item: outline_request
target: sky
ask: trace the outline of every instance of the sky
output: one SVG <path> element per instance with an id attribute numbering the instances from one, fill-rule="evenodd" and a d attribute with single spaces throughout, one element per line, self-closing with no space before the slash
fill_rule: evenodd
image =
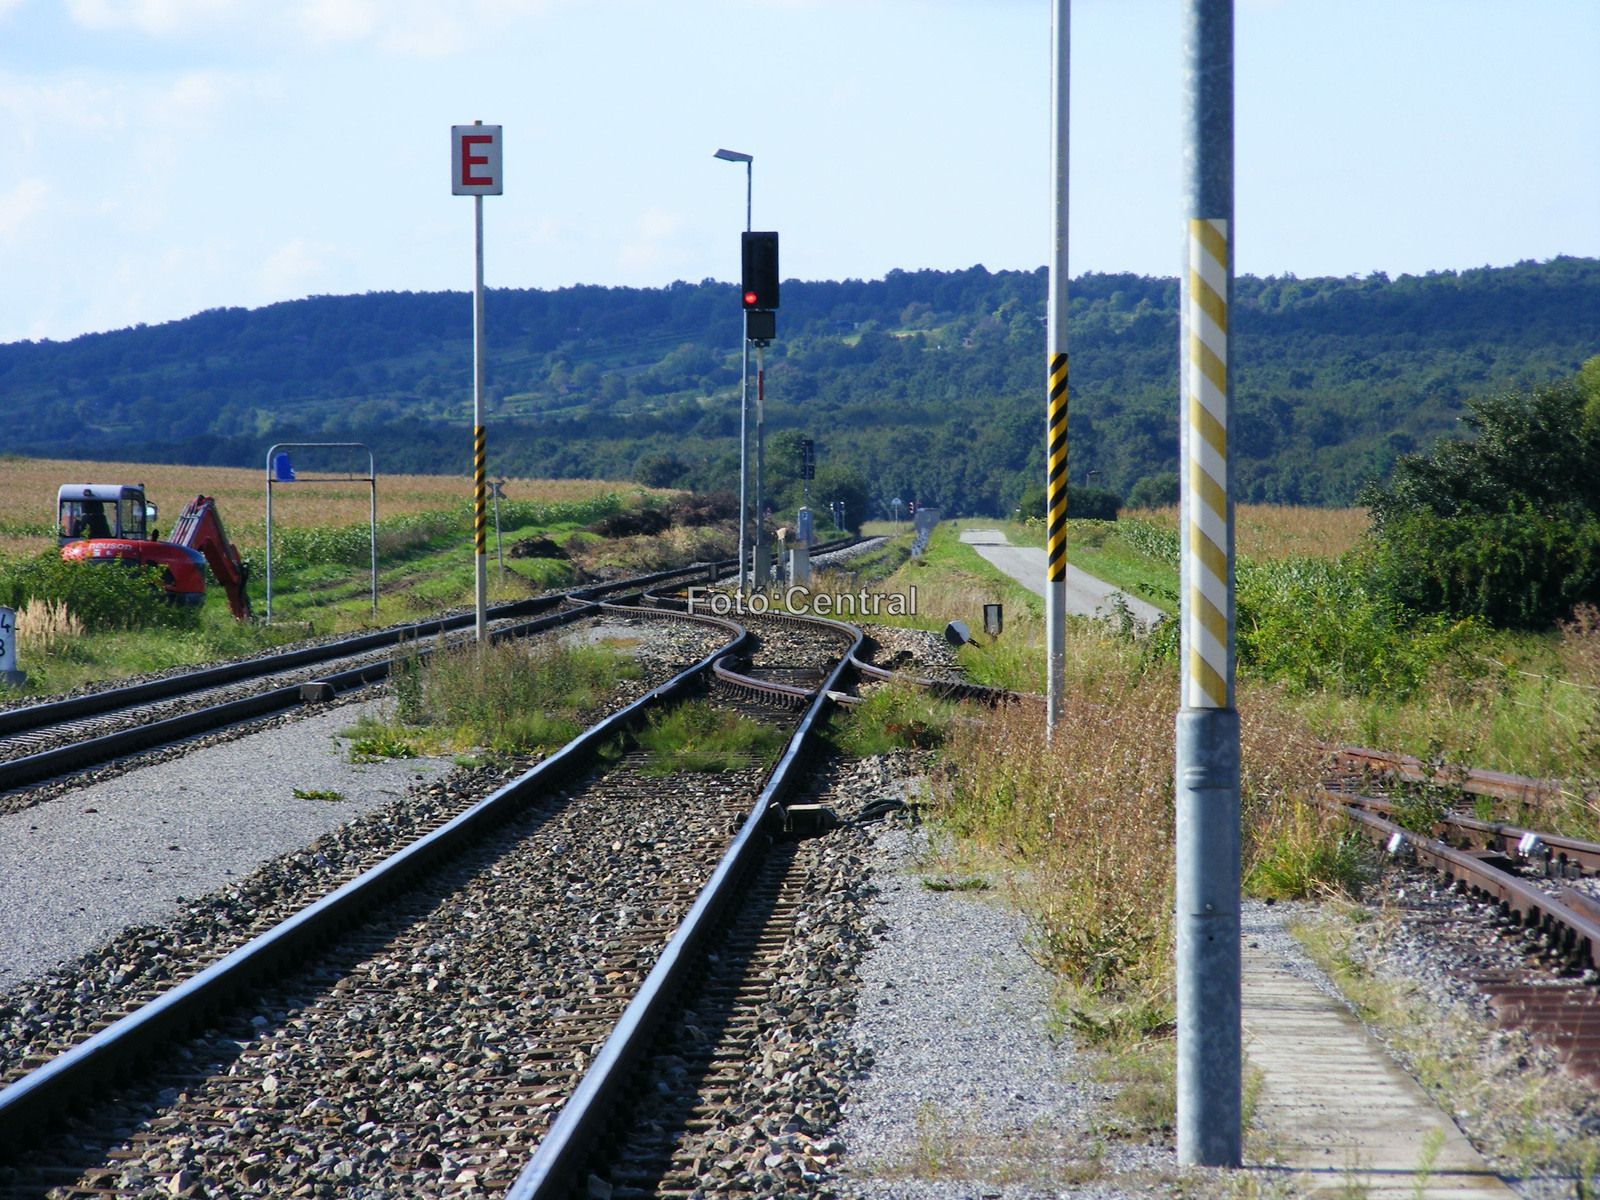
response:
<path id="1" fill-rule="evenodd" d="M 720 146 L 754 154 L 755 227 L 781 231 L 785 278 L 876 278 L 894 268 L 1038 268 L 1049 250 L 1049 0 L 0 0 L 0 340 L 58 337 L 315 294 L 470 287 L 473 203 L 449 194 L 449 125 L 479 120 L 504 125 L 506 194 L 485 200 L 487 282 L 492 286 L 641 285 L 737 276 L 744 168 L 711 157 Z M 1393 275 L 1600 253 L 1600 7 L 1584 0 L 1236 0 L 1236 247 L 1240 272 Z M 1180 0 L 1077 0 L 1073 6 L 1070 270 L 1173 275 L 1180 247 Z"/>

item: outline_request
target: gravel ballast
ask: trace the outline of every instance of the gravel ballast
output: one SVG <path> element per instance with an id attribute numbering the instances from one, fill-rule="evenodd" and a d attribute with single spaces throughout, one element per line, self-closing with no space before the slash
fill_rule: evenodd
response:
<path id="1" fill-rule="evenodd" d="M 129 923 L 159 923 L 175 916 L 182 897 L 204 894 L 250 872 L 267 859 L 300 847 L 356 817 L 393 802 L 412 783 L 433 779 L 449 766 L 442 759 L 417 759 L 353 764 L 335 736 L 364 713 L 376 713 L 379 701 L 327 711 L 247 738 L 216 744 L 77 791 L 57 801 L 0 817 L 0 943 L 8 948 L 0 963 L 0 990 L 6 990 L 91 949 Z M 297 798 L 293 790 L 339 794 L 340 799 Z"/>

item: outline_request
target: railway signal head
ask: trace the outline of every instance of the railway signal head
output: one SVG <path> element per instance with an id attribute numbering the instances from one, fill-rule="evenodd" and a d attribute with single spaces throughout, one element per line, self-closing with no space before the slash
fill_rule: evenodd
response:
<path id="1" fill-rule="evenodd" d="M 774 310 L 779 307 L 779 275 L 778 232 L 750 232 L 742 233 L 742 275 L 741 298 L 745 310 Z"/>

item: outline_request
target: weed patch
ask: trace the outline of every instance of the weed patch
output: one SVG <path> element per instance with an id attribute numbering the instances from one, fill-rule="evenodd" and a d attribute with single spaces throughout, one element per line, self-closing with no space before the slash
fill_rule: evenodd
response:
<path id="1" fill-rule="evenodd" d="M 401 731 L 364 713 L 355 726 L 341 732 L 341 736 L 351 739 L 350 758 L 351 762 L 375 762 L 387 759 L 404 759 L 417 757 L 420 753 L 415 742 Z"/>
<path id="2" fill-rule="evenodd" d="M 874 690 L 858 704 L 835 716 L 835 740 L 846 752 L 864 757 L 906 749 L 930 749 L 944 745 L 954 710 L 954 705 L 934 699 L 911 685 L 891 683 Z"/>
<path id="3" fill-rule="evenodd" d="M 500 753 L 526 753 L 563 744 L 578 734 L 580 713 L 598 707 L 621 679 L 637 677 L 638 669 L 632 662 L 607 646 L 571 647 L 557 640 L 536 642 L 509 640 L 482 646 L 475 644 L 438 648 L 424 665 L 399 659 L 395 692 L 397 717 L 409 725 L 426 726 L 446 742 L 457 747 L 482 746 Z"/>
<path id="4" fill-rule="evenodd" d="M 1301 797 L 1289 797 L 1258 812 L 1249 830 L 1246 850 L 1248 862 L 1243 881 L 1245 894 L 1258 898 L 1280 900 L 1318 898 L 1330 895 L 1358 896 L 1375 871 L 1368 842 L 1347 820 Z"/>
<path id="5" fill-rule="evenodd" d="M 343 801 L 346 797 L 343 793 L 334 790 L 306 789 L 294 788 L 292 792 L 293 796 L 298 799 L 315 800 L 333 802 Z"/>
<path id="6" fill-rule="evenodd" d="M 651 716 L 648 725 L 636 735 L 639 746 L 649 752 L 647 774 L 664 775 L 680 772 L 719 772 L 757 766 L 766 768 L 776 761 L 786 739 L 782 732 L 731 711 L 717 708 L 705 701 L 692 701 Z"/>

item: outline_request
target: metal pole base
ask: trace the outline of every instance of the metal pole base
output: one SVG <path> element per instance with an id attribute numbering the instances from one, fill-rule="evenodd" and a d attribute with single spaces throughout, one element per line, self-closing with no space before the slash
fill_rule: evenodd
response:
<path id="1" fill-rule="evenodd" d="M 1176 867 L 1177 1151 L 1180 1164 L 1236 1168 L 1242 1161 L 1241 1033 L 1240 1022 L 1240 908 L 1239 719 L 1236 710 L 1184 708 L 1176 717 Z"/>

